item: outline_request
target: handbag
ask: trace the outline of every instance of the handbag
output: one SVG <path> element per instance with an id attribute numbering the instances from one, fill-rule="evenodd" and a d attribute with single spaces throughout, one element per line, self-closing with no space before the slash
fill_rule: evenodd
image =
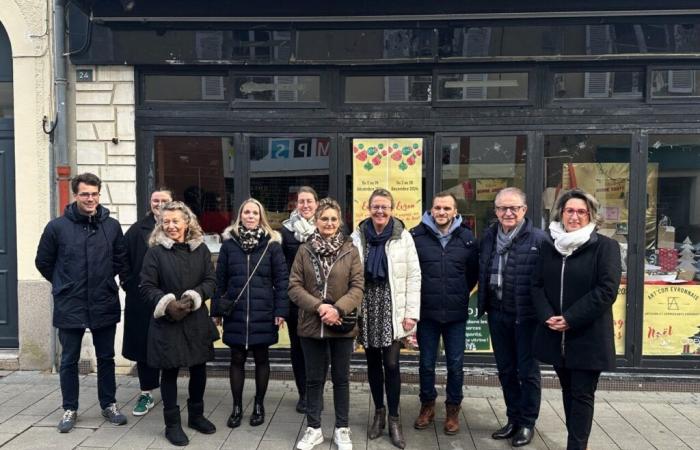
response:
<path id="1" fill-rule="evenodd" d="M 358 308 L 356 308 L 347 314 L 343 315 L 340 315 L 340 310 L 333 305 L 336 303 L 327 297 L 327 278 L 323 281 L 320 269 L 315 260 L 312 264 L 316 278 L 318 289 L 321 294 L 322 303 L 332 305 L 338 312 L 342 323 L 338 325 L 333 325 L 323 324 L 335 333 L 344 334 L 351 332 L 357 324 L 358 318 Z"/>
<path id="2" fill-rule="evenodd" d="M 234 301 L 225 297 L 221 297 L 213 302 L 211 316 L 216 317 L 224 317 L 231 316 L 238 302 L 242 296 L 256 272 L 268 249 L 271 242 L 268 240 L 267 244 L 254 268 L 250 274 L 246 282 Z"/>

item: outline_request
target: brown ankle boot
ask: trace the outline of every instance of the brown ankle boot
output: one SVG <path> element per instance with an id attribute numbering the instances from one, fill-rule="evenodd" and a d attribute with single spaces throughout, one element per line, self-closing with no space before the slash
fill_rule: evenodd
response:
<path id="1" fill-rule="evenodd" d="M 422 403 L 419 415 L 414 423 L 414 428 L 421 430 L 426 428 L 433 422 L 435 415 L 435 401 L 434 400 Z"/>
<path id="2" fill-rule="evenodd" d="M 449 435 L 453 435 L 459 432 L 459 419 L 460 405 L 456 405 L 446 404 L 446 417 L 444 425 L 444 430 L 445 434 Z"/>
<path id="3" fill-rule="evenodd" d="M 375 410 L 374 418 L 371 426 L 368 432 L 368 436 L 370 440 L 375 439 L 381 436 L 386 425 L 386 408 L 380 408 Z"/>
<path id="4" fill-rule="evenodd" d="M 399 416 L 389 416 L 389 432 L 391 440 L 394 446 L 401 449 L 405 448 L 406 443 L 403 435 L 401 422 Z"/>

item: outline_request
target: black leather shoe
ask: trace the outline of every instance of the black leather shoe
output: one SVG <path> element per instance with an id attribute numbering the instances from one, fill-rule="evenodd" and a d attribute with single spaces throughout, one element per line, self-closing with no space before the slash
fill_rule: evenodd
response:
<path id="1" fill-rule="evenodd" d="M 508 422 L 505 426 L 492 433 L 492 438 L 497 440 L 504 439 L 510 439 L 515 435 L 518 430 L 516 426 L 512 422 Z"/>
<path id="2" fill-rule="evenodd" d="M 251 426 L 258 426 L 264 423 L 265 418 L 265 414 L 264 407 L 262 404 L 256 402 L 254 405 L 253 411 L 250 417 L 250 421 L 249 422 Z"/>
<path id="3" fill-rule="evenodd" d="M 233 410 L 227 422 L 227 426 L 231 428 L 235 428 L 240 426 L 242 418 L 242 409 L 241 405 L 234 405 Z"/>
<path id="4" fill-rule="evenodd" d="M 512 447 L 519 447 L 524 446 L 530 444 L 533 438 L 534 434 L 534 428 L 523 427 L 518 429 L 517 433 L 513 436 L 512 443 Z"/>

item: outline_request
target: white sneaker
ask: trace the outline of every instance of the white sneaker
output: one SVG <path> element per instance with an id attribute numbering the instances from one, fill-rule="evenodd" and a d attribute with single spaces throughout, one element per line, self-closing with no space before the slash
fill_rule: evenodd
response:
<path id="1" fill-rule="evenodd" d="M 321 428 L 317 428 L 307 427 L 307 428 L 301 440 L 297 444 L 296 448 L 299 450 L 310 450 L 317 445 L 321 444 L 324 440 L 323 434 Z"/>
<path id="2" fill-rule="evenodd" d="M 352 450 L 352 444 L 350 436 L 351 434 L 350 428 L 346 427 L 335 428 L 333 440 L 336 445 L 338 450 Z"/>

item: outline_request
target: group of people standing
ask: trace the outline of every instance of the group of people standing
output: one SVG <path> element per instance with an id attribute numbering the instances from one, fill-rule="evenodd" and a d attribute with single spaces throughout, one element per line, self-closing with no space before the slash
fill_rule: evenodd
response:
<path id="1" fill-rule="evenodd" d="M 94 174 L 81 174 L 72 181 L 74 199 L 63 216 L 50 222 L 41 237 L 35 265 L 53 285 L 55 323 L 63 349 L 60 371 L 64 413 L 57 429 L 68 433 L 78 418 L 78 361 L 84 329 L 90 328 L 98 362 L 98 395 L 105 419 L 119 426 L 127 421 L 115 404 L 114 338 L 120 315 L 116 274 L 126 292 L 123 356 L 136 362 L 141 392 L 132 411 L 135 416 L 146 414 L 155 404 L 152 391 L 160 387 L 167 440 L 176 446 L 190 443 L 182 427 L 176 382 L 180 368 L 188 368 L 187 427 L 208 435 L 217 429 L 204 415 L 206 363 L 214 357 L 213 342 L 221 338 L 230 349 L 230 381 L 233 404 L 227 426 L 237 428 L 243 419 L 245 363 L 250 352 L 255 362 L 255 394 L 249 420 L 252 427 L 265 422 L 264 400 L 270 374 L 269 347 L 278 342 L 278 330 L 288 324 L 292 366 L 299 395 L 296 411 L 306 414 L 307 428 L 295 448 L 310 450 L 324 441 L 321 425 L 324 386 L 330 365 L 335 421 L 333 440 L 339 450 L 351 450 L 349 375 L 351 358 L 356 342 L 363 346 L 375 412 L 367 437 L 378 439 L 387 427 L 390 440 L 398 449 L 406 446 L 400 420 L 400 351 L 402 339 L 418 333 L 421 408 L 413 427 L 428 429 L 435 419 L 435 366 L 442 338 L 447 369 L 444 433 L 457 434 L 462 399 L 465 335 L 470 291 L 478 284 L 479 315 L 487 314 L 496 362 L 507 408 L 507 425 L 493 433 L 493 439 L 510 439 L 513 446 L 527 445 L 532 440 L 540 403 L 539 360 L 553 365 L 562 385 L 569 449 L 585 449 L 592 422 L 594 395 L 600 371 L 615 368 L 611 307 L 620 281 L 620 258 L 617 243 L 595 231 L 600 223 L 597 200 L 581 190 L 568 191 L 559 196 L 548 234 L 534 227 L 526 216 L 526 196 L 518 188 L 505 188 L 495 198 L 496 221 L 478 242 L 462 222 L 454 195 L 437 193 L 419 225 L 410 230 L 393 214 L 394 200 L 389 190 L 376 189 L 368 200 L 368 217 L 347 237 L 339 204 L 331 198 L 320 199 L 312 187 L 299 188 L 296 208 L 278 233 L 270 227 L 264 206 L 253 198 L 244 201 L 234 222 L 223 233 L 224 240 L 215 267 L 195 214 L 164 187 L 151 194 L 149 214 L 122 235 L 120 226 L 99 203 L 101 182 Z M 223 325 L 222 337 L 215 325 Z"/>

